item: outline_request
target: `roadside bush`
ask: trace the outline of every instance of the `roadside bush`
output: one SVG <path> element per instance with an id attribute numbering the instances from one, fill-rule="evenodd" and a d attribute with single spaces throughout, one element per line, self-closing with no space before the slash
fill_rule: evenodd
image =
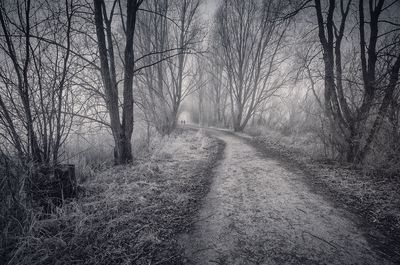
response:
<path id="1" fill-rule="evenodd" d="M 317 134 L 311 132 L 295 133 L 291 133 L 288 135 L 283 134 L 281 131 L 273 130 L 260 126 L 254 126 L 247 129 L 246 131 L 250 136 L 256 137 L 267 138 L 275 144 L 282 144 L 289 147 L 294 150 L 305 153 L 315 158 L 320 158 L 325 156 L 324 145 L 321 141 Z"/>
<path id="2" fill-rule="evenodd" d="M 270 141 L 276 141 L 295 150 L 298 150 L 318 160 L 328 160 L 346 164 L 344 155 L 346 151 L 343 147 L 347 144 L 343 142 L 343 146 L 338 146 L 335 142 L 326 122 L 318 123 L 315 119 L 313 123 L 309 123 L 307 126 L 299 124 L 292 128 L 282 121 L 280 126 L 255 125 L 247 127 L 246 132 L 253 137 L 269 138 Z M 400 181 L 400 139 L 399 134 L 392 125 L 386 122 L 371 145 L 371 149 L 367 156 L 363 164 L 354 164 L 353 167 L 362 169 L 365 174 L 373 175 L 377 177 L 396 179 Z"/>

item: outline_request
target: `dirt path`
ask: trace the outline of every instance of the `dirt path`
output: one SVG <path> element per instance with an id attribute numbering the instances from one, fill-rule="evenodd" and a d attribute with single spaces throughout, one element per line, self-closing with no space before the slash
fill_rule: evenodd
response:
<path id="1" fill-rule="evenodd" d="M 314 194 L 303 184 L 301 175 L 291 172 L 280 165 L 278 161 L 264 158 L 252 147 L 236 136 L 214 130 L 210 132 L 227 143 L 224 158 L 214 170 L 215 176 L 211 189 L 205 200 L 198 220 L 192 233 L 182 237 L 182 241 L 189 263 L 198 264 L 392 264 L 381 258 L 371 249 L 361 231 L 352 220 L 356 219 L 347 212 L 335 208 L 321 196 Z"/>

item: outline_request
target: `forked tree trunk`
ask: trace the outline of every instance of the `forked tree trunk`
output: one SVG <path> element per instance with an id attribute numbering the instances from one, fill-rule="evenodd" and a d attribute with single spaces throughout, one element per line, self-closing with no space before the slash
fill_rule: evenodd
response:
<path id="1" fill-rule="evenodd" d="M 122 122 L 120 118 L 120 111 L 118 89 L 115 71 L 115 62 L 111 32 L 111 22 L 116 2 L 114 2 L 111 13 L 109 18 L 107 17 L 106 6 L 103 0 L 94 0 L 94 11 L 99 53 L 100 61 L 101 65 L 100 69 L 106 96 L 106 102 L 109 114 L 112 133 L 115 142 L 114 159 L 116 164 L 125 164 L 131 162 L 133 158 L 131 139 L 133 131 L 133 78 L 134 62 L 133 43 L 136 21 L 136 14 L 142 1 L 138 0 L 127 0 L 125 33 L 126 41 L 125 45 L 124 58 L 125 62 L 124 67 L 123 93 L 122 117 Z"/>

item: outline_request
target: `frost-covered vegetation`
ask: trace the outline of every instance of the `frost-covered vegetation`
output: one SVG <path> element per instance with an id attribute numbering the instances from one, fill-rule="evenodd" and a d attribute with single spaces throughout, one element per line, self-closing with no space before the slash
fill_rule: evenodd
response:
<path id="1" fill-rule="evenodd" d="M 398 243 L 400 236 L 400 187 L 398 171 L 398 165 L 394 164 L 394 168 L 387 167 L 381 170 L 375 163 L 362 166 L 356 166 L 350 163 L 345 163 L 332 159 L 327 158 L 324 154 L 324 146 L 312 133 L 283 135 L 281 132 L 258 128 L 248 128 L 247 132 L 252 136 L 251 143 L 268 157 L 277 158 L 284 162 L 286 167 L 296 170 L 301 169 L 305 175 L 305 181 L 310 184 L 314 192 L 321 194 L 337 204 L 363 217 L 366 225 L 375 229 L 368 229 L 370 237 L 383 247 L 387 255 L 398 256 L 397 251 L 400 247 Z"/>
<path id="2" fill-rule="evenodd" d="M 8 212 L 26 223 L 13 222 L 4 224 L 2 246 L 11 247 L 2 255 L 8 254 L 9 264 L 54 264 L 58 262 L 64 264 L 176 264 L 182 262 L 182 252 L 177 241 L 179 233 L 185 232 L 191 227 L 201 199 L 207 191 L 212 177 L 210 171 L 223 149 L 221 142 L 209 137 L 200 131 L 180 130 L 161 140 L 153 150 L 137 160 L 131 165 L 113 167 L 95 175 L 83 183 L 77 199 L 56 208 L 55 212 L 44 218 L 27 211 L 24 216 L 16 215 L 17 205 Z M 17 233 L 18 225 L 24 225 L 25 229 Z M 15 240 L 17 244 L 9 244 Z"/>
<path id="3" fill-rule="evenodd" d="M 219 147 L 214 140 L 204 134 L 177 130 L 188 122 L 249 133 L 263 146 L 304 169 L 310 170 L 312 183 L 331 192 L 333 197 L 360 212 L 368 222 L 395 236 L 399 235 L 400 131 L 400 89 L 399 82 L 400 60 L 400 2 L 395 0 L 283 0 L 57 0 L 0 0 L 0 199 L 0 263 L 99 263 L 171 263 L 180 260 L 174 237 L 178 230 L 185 227 L 208 183 L 202 172 L 209 168 Z"/>

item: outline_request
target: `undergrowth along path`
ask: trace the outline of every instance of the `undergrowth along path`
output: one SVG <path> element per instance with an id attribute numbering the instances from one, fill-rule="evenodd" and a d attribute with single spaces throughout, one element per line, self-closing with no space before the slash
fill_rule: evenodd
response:
<path id="1" fill-rule="evenodd" d="M 210 172 L 222 154 L 224 147 L 222 141 L 209 136 L 202 130 L 191 130 L 179 129 L 170 135 L 154 141 L 154 150 L 146 156 L 128 165 L 115 166 L 97 174 L 93 178 L 82 184 L 79 196 L 76 200 L 66 204 L 47 219 L 34 219 L 28 235 L 22 239 L 11 254 L 13 259 L 7 265 L 29 265 L 36 264 L 45 265 L 62 264 L 73 265 L 156 264 L 161 265 L 184 264 L 183 250 L 178 243 L 179 235 L 191 229 L 203 197 L 208 193 L 212 178 Z M 0 264 L 4 263 L 1 259 L 2 252 L 0 248 Z"/>
<path id="2" fill-rule="evenodd" d="M 368 243 L 361 228 L 357 224 L 357 217 L 344 210 L 336 208 L 322 196 L 311 192 L 302 179 L 301 172 L 290 171 L 277 160 L 263 157 L 259 152 L 239 137 L 226 132 L 209 129 L 210 133 L 225 142 L 226 146 L 223 159 L 213 171 L 214 179 L 209 192 L 205 199 L 197 220 L 191 233 L 183 235 L 181 242 L 185 249 L 188 264 L 392 264 L 381 256 Z"/>

